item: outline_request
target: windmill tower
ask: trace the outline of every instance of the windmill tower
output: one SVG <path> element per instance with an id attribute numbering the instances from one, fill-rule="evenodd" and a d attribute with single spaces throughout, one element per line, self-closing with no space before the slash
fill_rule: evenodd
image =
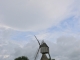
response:
<path id="1" fill-rule="evenodd" d="M 49 52 L 49 48 L 47 44 L 43 41 L 42 41 L 41 45 L 40 43 L 36 36 L 35 37 L 38 42 L 39 46 L 39 48 L 37 52 L 34 60 L 36 60 L 38 56 L 39 52 L 39 50 L 42 55 L 41 59 L 39 60 L 49 60 L 50 59 L 51 60 L 51 57 Z M 48 54 L 49 58 L 45 55 Z"/>

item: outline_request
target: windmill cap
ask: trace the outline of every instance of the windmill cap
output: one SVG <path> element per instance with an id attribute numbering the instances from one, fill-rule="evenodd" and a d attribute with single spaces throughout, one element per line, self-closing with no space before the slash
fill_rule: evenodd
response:
<path id="1" fill-rule="evenodd" d="M 42 43 L 40 47 L 48 47 L 46 43 L 44 43 L 46 42 Z"/>

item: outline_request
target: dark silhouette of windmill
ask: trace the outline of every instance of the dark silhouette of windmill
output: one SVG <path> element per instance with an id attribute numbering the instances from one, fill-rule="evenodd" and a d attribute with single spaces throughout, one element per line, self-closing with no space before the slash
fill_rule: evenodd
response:
<path id="1" fill-rule="evenodd" d="M 33 60 L 36 60 L 38 56 L 39 52 L 39 50 L 42 55 L 41 60 L 51 60 L 51 57 L 49 52 L 49 48 L 47 44 L 43 41 L 42 41 L 40 45 L 40 43 L 36 36 L 35 37 L 38 42 L 39 46 L 39 47 L 35 56 L 35 59 Z M 48 54 L 49 58 L 45 55 Z"/>

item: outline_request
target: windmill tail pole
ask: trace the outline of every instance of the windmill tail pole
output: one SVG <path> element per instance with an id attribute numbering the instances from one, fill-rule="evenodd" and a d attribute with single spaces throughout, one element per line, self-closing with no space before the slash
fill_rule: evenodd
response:
<path id="1" fill-rule="evenodd" d="M 49 59 L 51 60 L 51 57 L 49 52 Z"/>

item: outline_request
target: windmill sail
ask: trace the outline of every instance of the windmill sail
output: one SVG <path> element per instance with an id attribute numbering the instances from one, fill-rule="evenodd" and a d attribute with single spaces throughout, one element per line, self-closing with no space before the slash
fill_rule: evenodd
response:
<path id="1" fill-rule="evenodd" d="M 40 43 L 36 36 L 34 35 L 39 44 L 40 46 Z"/>
<path id="2" fill-rule="evenodd" d="M 35 58 L 34 60 L 36 60 L 39 54 L 40 46 L 36 53 Z"/>

